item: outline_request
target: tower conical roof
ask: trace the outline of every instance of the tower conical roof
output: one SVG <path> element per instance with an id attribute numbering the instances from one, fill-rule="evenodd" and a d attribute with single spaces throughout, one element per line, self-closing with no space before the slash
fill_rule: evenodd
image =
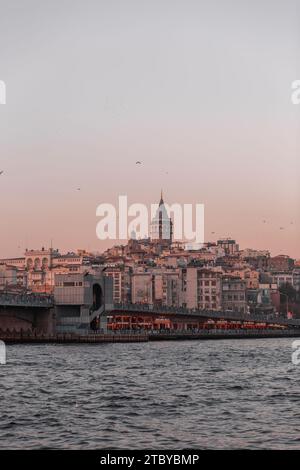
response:
<path id="1" fill-rule="evenodd" d="M 161 196 L 159 204 L 159 206 L 164 205 L 163 195 L 163 191 L 161 189 Z"/>

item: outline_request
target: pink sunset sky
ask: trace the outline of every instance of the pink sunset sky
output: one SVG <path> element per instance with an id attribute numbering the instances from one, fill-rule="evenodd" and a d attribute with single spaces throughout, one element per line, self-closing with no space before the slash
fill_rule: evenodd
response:
<path id="1" fill-rule="evenodd" d="M 116 204 L 119 195 L 127 195 L 129 203 L 158 203 L 162 187 L 167 203 L 205 203 L 206 241 L 229 236 L 237 240 L 241 248 L 269 249 L 274 254 L 287 254 L 300 259 L 300 131 L 300 106 L 291 104 L 291 83 L 300 77 L 299 1 L 274 2 L 270 0 L 184 1 L 49 1 L 26 0 L 1 3 L 0 30 L 0 77 L 7 85 L 7 105 L 0 105 L 0 160 L 3 173 L 0 177 L 1 257 L 21 255 L 25 249 L 52 245 L 64 251 L 80 248 L 101 251 L 109 245 L 96 239 L 96 207 L 103 202 Z"/>

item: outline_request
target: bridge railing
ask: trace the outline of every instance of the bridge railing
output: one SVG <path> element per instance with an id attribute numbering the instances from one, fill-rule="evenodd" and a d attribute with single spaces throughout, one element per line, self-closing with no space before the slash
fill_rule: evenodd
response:
<path id="1" fill-rule="evenodd" d="M 36 294 L 31 293 L 27 294 L 2 293 L 0 294 L 0 306 L 13 306 L 46 307 L 52 307 L 54 304 L 54 300 L 52 296 Z"/>
<path id="2" fill-rule="evenodd" d="M 272 335 L 276 334 L 276 336 L 290 336 L 292 330 L 288 329 L 282 330 L 266 328 L 261 330 L 257 329 L 220 329 L 198 330 L 173 330 L 169 331 L 165 330 L 153 330 L 149 332 L 150 335 L 155 336 L 170 336 L 170 337 L 179 335 L 182 336 L 187 336 L 187 337 L 192 335 L 197 336 L 227 336 L 259 336 Z"/>

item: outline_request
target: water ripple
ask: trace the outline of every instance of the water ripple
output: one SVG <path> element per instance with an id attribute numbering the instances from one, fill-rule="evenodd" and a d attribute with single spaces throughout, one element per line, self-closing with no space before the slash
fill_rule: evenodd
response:
<path id="1" fill-rule="evenodd" d="M 300 414 L 297 409 L 300 398 L 300 369 L 291 364 L 291 339 L 264 339 L 259 340 L 162 342 L 134 344 L 74 345 L 21 345 L 7 346 L 8 364 L 0 367 L 0 448 L 28 449 L 49 448 L 83 449 L 110 448 L 198 448 L 249 449 L 268 448 L 277 449 L 282 448 L 299 449 Z"/>

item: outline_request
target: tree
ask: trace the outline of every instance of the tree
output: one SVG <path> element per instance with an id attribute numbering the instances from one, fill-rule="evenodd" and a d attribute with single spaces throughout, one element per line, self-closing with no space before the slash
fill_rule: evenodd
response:
<path id="1" fill-rule="evenodd" d="M 296 289 L 289 283 L 287 282 L 283 284 L 282 284 L 279 289 L 280 297 L 280 302 L 282 303 L 286 303 L 287 301 L 287 297 L 289 302 L 294 302 L 296 301 L 297 293 Z"/>

